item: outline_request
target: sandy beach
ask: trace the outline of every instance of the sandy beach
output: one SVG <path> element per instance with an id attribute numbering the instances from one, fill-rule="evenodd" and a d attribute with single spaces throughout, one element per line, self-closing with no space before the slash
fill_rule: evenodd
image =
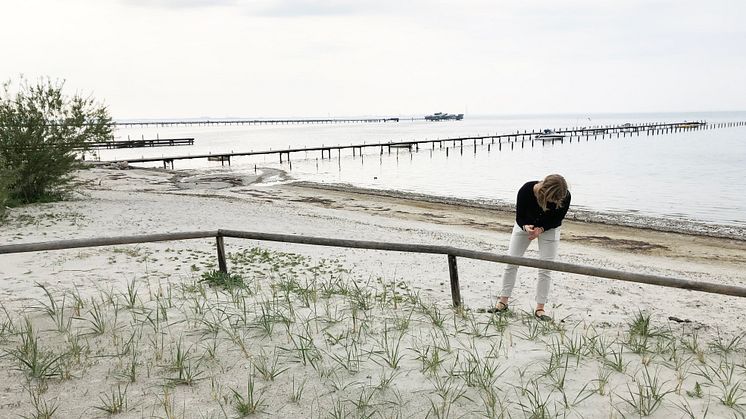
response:
<path id="1" fill-rule="evenodd" d="M 649 413 L 659 417 L 691 417 L 744 415 L 746 319 L 739 298 L 556 273 L 547 310 L 557 321 L 549 328 L 531 317 L 536 270 L 521 268 L 510 315 L 504 318 L 479 312 L 494 303 L 501 279 L 503 265 L 459 259 L 459 274 L 466 311 L 451 310 L 446 257 L 226 239 L 230 270 L 252 280 L 242 301 L 252 303 L 246 329 L 239 328 L 237 312 L 226 318 L 231 327 L 210 330 L 203 318 L 218 314 L 220 303 L 236 308 L 236 295 L 205 290 L 200 278 L 216 265 L 214 239 L 0 255 L 1 335 L 0 416 L 32 415 L 43 403 L 57 408 L 55 417 L 106 416 L 118 389 L 130 400 L 121 417 L 237 417 L 255 389 L 262 397 L 257 414 L 301 417 L 542 417 L 633 417 L 646 414 L 645 404 L 663 394 Z M 433 244 L 499 253 L 506 252 L 514 215 L 510 212 L 307 184 L 287 183 L 283 173 L 267 169 L 253 177 L 219 170 L 208 172 L 97 168 L 78 172 L 82 187 L 73 200 L 13 209 L 0 229 L 0 243 L 9 244 L 65 239 L 223 229 L 380 241 Z M 574 220 L 564 222 L 558 261 L 746 287 L 746 241 Z M 25 337 L 38 336 L 45 355 L 64 353 L 48 378 L 33 376 L 20 360 L 30 353 Z M 289 320 L 275 322 L 275 331 L 258 328 L 262 303 L 275 301 Z M 349 295 L 364 295 L 352 283 L 369 290 L 374 307 L 350 305 Z M 323 278 L 345 281 L 346 291 L 323 295 Z M 651 330 L 635 335 L 629 325 L 642 315 L 649 316 Z M 185 352 L 197 374 L 192 381 L 178 355 Z M 297 303 L 309 294 L 297 290 L 313 282 L 313 303 Z M 279 266 L 256 255 L 258 247 L 286 264 Z M 106 313 L 107 325 L 98 324 L 96 310 L 115 307 Z M 439 348 L 444 362 L 433 365 L 432 348 Z M 298 350 L 299 340 L 314 343 L 310 351 Z M 127 299 L 129 285 L 140 291 L 139 297 Z M 261 373 L 274 361 L 278 375 Z M 482 370 L 479 380 L 465 372 Z M 138 373 L 122 378 L 128 367 Z M 387 338 L 395 329 L 399 340 Z M 526 256 L 537 256 L 533 246 Z M 438 343 L 448 335 L 450 344 Z"/>

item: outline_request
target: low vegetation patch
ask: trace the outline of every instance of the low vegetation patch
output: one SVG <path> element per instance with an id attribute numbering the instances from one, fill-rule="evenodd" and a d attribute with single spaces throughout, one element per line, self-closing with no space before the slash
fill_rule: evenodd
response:
<path id="1" fill-rule="evenodd" d="M 596 328 L 593 323 L 540 322 L 530 313 L 514 311 L 499 316 L 449 307 L 448 302 L 426 299 L 404 281 L 359 277 L 335 260 L 315 260 L 299 255 L 256 248 L 230 254 L 230 275 L 211 269 L 188 281 L 151 284 L 148 279 L 133 280 L 118 291 L 102 291 L 94 298 L 84 298 L 74 289 L 52 290 L 44 286 L 45 298 L 21 315 L 3 311 L 0 317 L 0 379 L 9 394 L 23 394 L 16 403 L 3 406 L 0 415 L 35 417 L 74 417 L 101 416 L 230 418 L 269 415 L 292 417 L 433 417 L 668 417 L 742 417 L 746 411 L 746 369 L 743 336 L 703 338 L 689 325 L 671 327 L 642 312 L 633 314 L 624 328 Z"/>
<path id="2" fill-rule="evenodd" d="M 247 285 L 240 275 L 224 272 L 217 270 L 212 270 L 207 272 L 203 273 L 202 278 L 200 281 L 212 287 L 219 287 L 228 290 L 236 288 L 245 288 Z"/>

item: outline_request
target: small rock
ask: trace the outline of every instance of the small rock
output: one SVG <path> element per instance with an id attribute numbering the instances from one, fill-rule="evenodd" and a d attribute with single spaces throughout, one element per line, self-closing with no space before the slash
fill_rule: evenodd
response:
<path id="1" fill-rule="evenodd" d="M 673 321 L 680 323 L 691 323 L 691 320 L 687 319 L 681 319 L 675 316 L 670 316 L 669 315 L 668 320 Z"/>

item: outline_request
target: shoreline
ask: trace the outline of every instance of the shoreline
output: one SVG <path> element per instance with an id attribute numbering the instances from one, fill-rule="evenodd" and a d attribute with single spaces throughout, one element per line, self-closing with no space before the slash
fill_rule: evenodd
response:
<path id="1" fill-rule="evenodd" d="M 96 224 L 100 216 L 92 217 L 90 226 L 81 229 L 77 220 L 89 218 L 86 213 L 99 210 L 91 199 L 119 202 L 128 213 L 124 220 L 117 223 L 129 234 L 179 230 L 186 231 L 194 227 L 246 229 L 241 219 L 248 215 L 240 212 L 231 217 L 212 212 L 179 214 L 182 209 L 164 201 L 185 199 L 194 201 L 194 209 L 208 207 L 246 207 L 253 219 L 276 218 L 268 208 L 293 212 L 302 218 L 310 218 L 317 226 L 291 226 L 261 222 L 247 225 L 262 225 L 261 231 L 324 236 L 358 239 L 357 232 L 338 228 L 339 223 L 365 226 L 371 233 L 370 238 L 396 241 L 400 232 L 420 232 L 419 236 L 456 235 L 469 247 L 498 252 L 505 251 L 514 222 L 512 206 L 501 206 L 422 195 L 292 181 L 283 170 L 263 168 L 262 172 L 250 175 L 223 171 L 186 170 L 174 171 L 135 168 L 124 170 L 97 168 L 79 172 L 81 192 L 76 199 L 15 209 L 6 228 L 21 227 L 23 218 L 43 217 L 43 212 L 63 208 L 79 208 L 72 218 L 75 229 L 50 230 L 42 233 L 6 234 L 6 243 L 16 243 L 33 237 L 40 239 L 98 237 L 110 230 L 108 225 Z M 690 263 L 699 271 L 713 273 L 699 278 L 717 277 L 721 271 L 726 279 L 732 272 L 746 270 L 746 241 L 688 231 L 667 231 L 647 225 L 625 225 L 574 214 L 563 222 L 562 241 L 573 248 L 571 262 L 619 269 L 625 267 L 614 260 L 632 262 L 635 270 L 643 272 L 668 271 L 668 275 L 688 277 L 685 266 Z M 147 201 L 160 202 L 159 217 L 142 222 L 133 211 L 155 211 Z M 738 283 L 742 281 L 723 280 L 723 283 Z M 385 231 L 398 231 L 393 236 Z M 172 216 L 182 220 L 177 224 Z M 113 230 L 118 236 L 122 230 Z"/>
<path id="2" fill-rule="evenodd" d="M 514 212 L 513 205 L 501 205 L 405 192 L 361 188 L 340 184 L 326 184 L 293 180 L 287 171 L 262 166 L 257 173 L 237 172 L 222 168 L 170 170 L 132 166 L 127 168 L 99 167 L 88 169 L 96 175 L 81 175 L 81 179 L 96 177 L 99 185 L 93 186 L 91 179 L 83 181 L 90 188 L 101 187 L 101 179 L 111 179 L 127 190 L 164 194 L 198 196 L 239 202 L 255 198 L 270 202 L 300 203 L 325 209 L 337 209 L 407 221 L 416 220 L 424 225 L 466 228 L 472 231 L 499 233 L 509 235 L 513 226 Z M 631 255 L 656 256 L 684 261 L 693 260 L 713 266 L 723 262 L 739 264 L 746 270 L 746 234 L 716 234 L 698 229 L 669 227 L 666 220 L 632 217 L 634 223 L 606 214 L 570 209 L 563 225 L 562 240 L 575 243 L 589 250 L 600 247 L 619 253 L 618 257 L 625 258 Z"/>
<path id="3" fill-rule="evenodd" d="M 634 226 L 603 223 L 587 220 L 566 219 L 563 223 L 562 240 L 584 248 L 580 252 L 595 253 L 599 247 L 622 259 L 655 257 L 670 260 L 690 261 L 715 266 L 724 262 L 742 265 L 746 270 L 746 241 L 731 238 L 649 228 L 645 226 Z M 322 207 L 360 212 L 410 221 L 414 220 L 430 225 L 441 225 L 447 228 L 452 227 L 469 230 L 467 234 L 490 235 L 499 233 L 509 236 L 514 224 L 514 211 L 479 205 L 465 206 L 446 201 L 412 199 L 408 196 L 399 197 L 381 193 L 368 193 L 360 190 L 332 187 L 318 187 L 314 184 L 296 182 L 283 185 L 284 189 L 290 189 L 296 200 Z"/>
<path id="4" fill-rule="evenodd" d="M 301 188 L 346 193 L 363 196 L 373 196 L 410 201 L 414 204 L 423 203 L 446 205 L 455 208 L 469 208 L 499 212 L 512 216 L 516 206 L 512 203 L 507 203 L 434 195 L 390 189 L 367 188 L 344 183 L 323 183 L 294 179 L 287 170 L 267 167 L 258 167 L 260 173 L 231 172 L 221 168 L 199 169 L 189 169 L 168 171 L 172 176 L 172 180 L 180 189 L 191 189 L 198 186 L 189 186 L 183 183 L 184 179 L 196 179 L 198 183 L 201 178 L 213 179 L 224 185 L 213 185 L 215 189 L 262 184 L 269 181 L 283 185 Z M 746 227 L 735 226 L 691 220 L 687 220 L 629 213 L 581 209 L 571 206 L 565 220 L 581 223 L 598 224 L 665 233 L 673 233 L 691 236 L 730 240 L 746 243 Z M 163 169 L 129 166 L 124 170 L 139 170 L 163 174 Z M 100 167 L 105 170 L 111 170 L 106 167 Z"/>
<path id="5" fill-rule="evenodd" d="M 233 172 L 220 168 L 210 170 L 190 169 L 173 171 L 156 168 L 131 167 L 125 170 L 106 168 L 92 169 L 126 186 L 127 190 L 223 199 L 237 202 L 258 197 L 268 202 L 300 203 L 325 209 L 345 210 L 407 221 L 415 220 L 430 225 L 464 228 L 474 231 L 510 234 L 514 221 L 513 205 L 499 205 L 420 194 L 361 188 L 338 184 L 324 184 L 293 180 L 285 170 L 262 167 L 258 173 Z M 640 218 L 633 224 L 605 214 L 583 211 L 575 211 L 571 208 L 563 225 L 562 240 L 576 243 L 589 249 L 600 246 L 614 252 L 623 252 L 619 256 L 625 259 L 630 254 L 651 255 L 682 260 L 693 260 L 712 265 L 724 262 L 742 264 L 746 270 L 746 239 L 745 235 L 706 234 L 700 230 L 681 228 L 670 228 L 660 219 L 654 222 Z M 272 191 L 269 195 L 260 191 Z"/>
<path id="6" fill-rule="evenodd" d="M 625 227 L 662 232 L 670 232 L 687 235 L 726 239 L 746 242 L 746 228 L 719 224 L 711 224 L 690 220 L 681 220 L 641 215 L 616 213 L 579 209 L 571 207 L 565 219 L 577 222 L 603 224 L 611 226 Z M 391 189 L 380 189 L 360 187 L 348 184 L 329 184 L 298 180 L 289 184 L 305 188 L 384 197 L 408 200 L 415 202 L 423 202 L 496 211 L 511 214 L 515 211 L 515 205 L 459 198 L 400 191 Z"/>

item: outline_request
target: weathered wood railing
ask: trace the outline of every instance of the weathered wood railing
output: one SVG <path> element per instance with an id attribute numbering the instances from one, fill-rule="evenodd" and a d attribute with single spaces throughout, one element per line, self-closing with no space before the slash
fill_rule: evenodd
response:
<path id="1" fill-rule="evenodd" d="M 218 230 L 144 235 L 65 240 L 5 245 L 0 246 L 0 254 L 5 254 L 129 244 L 208 238 L 215 238 L 219 269 L 223 272 L 228 271 L 224 246 L 224 237 L 233 238 L 335 247 L 430 254 L 441 254 L 447 256 L 449 268 L 451 295 L 454 306 L 462 305 L 456 257 L 493 262 L 503 263 L 617 280 L 741 297 L 746 297 L 746 288 L 742 287 L 683 279 L 606 269 L 560 262 L 548 261 L 463 249 L 447 246 L 353 240 L 319 237 L 219 229 Z"/>

